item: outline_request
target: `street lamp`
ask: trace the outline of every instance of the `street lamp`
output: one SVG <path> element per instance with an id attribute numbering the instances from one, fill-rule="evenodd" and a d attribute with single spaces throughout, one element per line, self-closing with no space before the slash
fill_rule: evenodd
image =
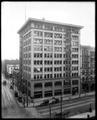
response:
<path id="1" fill-rule="evenodd" d="M 62 117 L 62 95 L 61 97 L 61 119 Z"/>
<path id="2" fill-rule="evenodd" d="M 61 119 L 62 117 L 62 92 L 61 94 L 61 98 L 60 96 L 61 100 L 60 104 L 61 110 Z"/>
<path id="3" fill-rule="evenodd" d="M 49 106 L 50 118 L 51 120 L 51 105 L 50 107 L 51 102 L 49 102 Z"/>
<path id="4" fill-rule="evenodd" d="M 27 101 L 27 108 L 28 106 L 28 81 L 27 84 L 27 97 L 26 95 Z"/>

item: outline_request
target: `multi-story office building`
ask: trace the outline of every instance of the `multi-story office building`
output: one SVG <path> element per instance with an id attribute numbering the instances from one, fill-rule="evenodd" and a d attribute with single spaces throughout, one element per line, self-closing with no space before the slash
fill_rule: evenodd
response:
<path id="1" fill-rule="evenodd" d="M 95 87 L 95 52 L 94 48 L 93 48 L 89 46 L 80 46 L 80 54 L 81 58 L 80 62 L 81 64 L 80 63 L 81 73 L 81 85 L 80 83 L 81 87 L 81 91 L 82 93 L 85 92 L 89 92 L 94 91 Z"/>
<path id="2" fill-rule="evenodd" d="M 21 90 L 25 90 L 21 92 L 28 93 L 28 97 L 29 96 L 33 97 L 37 102 L 38 99 L 38 101 L 50 98 L 54 96 L 55 97 L 59 97 L 62 93 L 63 97 L 79 94 L 80 90 L 80 29 L 83 27 L 81 26 L 69 24 L 64 24 L 56 22 L 47 21 L 47 20 L 32 19 L 30 18 L 22 27 L 18 32 L 20 37 L 20 67 L 21 79 L 20 81 L 22 85 Z"/>

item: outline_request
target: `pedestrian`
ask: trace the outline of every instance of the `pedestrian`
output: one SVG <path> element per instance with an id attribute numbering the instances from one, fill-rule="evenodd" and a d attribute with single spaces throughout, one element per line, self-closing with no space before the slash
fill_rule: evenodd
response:
<path id="1" fill-rule="evenodd" d="M 87 114 L 87 118 L 91 117 L 89 116 L 91 115 Z"/>

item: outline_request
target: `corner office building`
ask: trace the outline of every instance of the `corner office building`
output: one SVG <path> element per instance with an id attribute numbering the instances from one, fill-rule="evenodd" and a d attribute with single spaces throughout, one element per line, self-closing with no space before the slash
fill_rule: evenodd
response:
<path id="1" fill-rule="evenodd" d="M 35 19 L 29 18 L 28 20 L 22 27 L 18 32 L 20 37 L 20 65 L 21 81 L 20 79 L 21 85 L 21 89 L 22 93 L 26 93 L 29 97 L 35 98 L 33 99 L 38 102 L 45 99 L 49 99 L 53 97 L 59 98 L 62 93 L 63 97 L 70 97 L 71 95 L 75 95 L 80 94 L 80 28 L 81 30 L 82 26 L 68 24 L 64 24 L 56 22 L 51 22 L 51 21 Z"/>

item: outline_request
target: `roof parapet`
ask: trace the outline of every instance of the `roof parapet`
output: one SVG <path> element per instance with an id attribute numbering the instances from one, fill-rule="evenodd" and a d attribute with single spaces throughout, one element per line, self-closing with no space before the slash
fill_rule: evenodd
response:
<path id="1" fill-rule="evenodd" d="M 72 27 L 76 27 L 80 29 L 84 28 L 82 27 L 84 26 L 70 24 L 67 24 L 59 22 L 51 21 L 45 20 L 45 18 L 39 19 L 33 18 L 29 18 L 20 29 L 17 33 L 19 34 L 22 30 L 29 22 L 33 21 L 42 22 L 54 24 L 59 24 L 60 25 Z"/>

